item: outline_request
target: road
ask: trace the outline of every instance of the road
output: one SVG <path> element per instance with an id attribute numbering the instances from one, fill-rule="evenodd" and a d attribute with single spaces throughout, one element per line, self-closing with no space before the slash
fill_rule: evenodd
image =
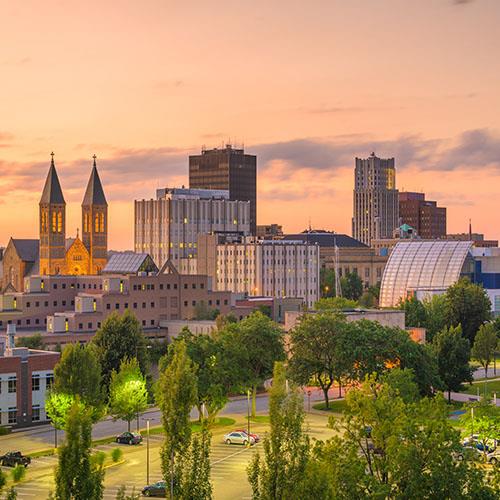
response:
<path id="1" fill-rule="evenodd" d="M 261 442 L 251 448 L 235 445 L 227 445 L 223 443 L 223 435 L 234 427 L 217 430 L 213 432 L 211 451 L 211 474 L 215 500 L 249 499 L 252 494 L 247 480 L 246 471 L 247 466 L 256 450 L 262 452 Z M 106 469 L 105 482 L 105 500 L 112 500 L 116 498 L 116 494 L 121 485 L 125 485 L 129 494 L 134 487 L 136 492 L 140 491 L 147 481 L 146 474 L 147 448 L 145 443 L 137 446 L 118 445 L 112 444 L 96 446 L 97 450 L 103 451 L 109 455 L 110 451 L 118 446 L 124 451 L 124 462 Z M 54 491 L 53 476 L 53 469 L 57 462 L 57 457 L 42 457 L 33 460 L 25 481 L 17 487 L 18 499 L 47 498 L 49 491 Z M 309 413 L 306 418 L 307 430 L 311 436 L 321 439 L 326 439 L 334 434 L 327 426 L 328 416 Z M 160 449 L 163 439 L 163 435 L 151 435 L 150 440 L 150 483 L 161 479 Z M 243 428 L 246 424 L 246 420 L 242 414 L 232 414 L 225 411 L 226 415 L 236 420 L 235 428 Z M 270 429 L 267 423 L 252 423 L 252 432 L 256 432 L 263 436 Z M 260 404 L 266 403 L 267 399 Z"/>

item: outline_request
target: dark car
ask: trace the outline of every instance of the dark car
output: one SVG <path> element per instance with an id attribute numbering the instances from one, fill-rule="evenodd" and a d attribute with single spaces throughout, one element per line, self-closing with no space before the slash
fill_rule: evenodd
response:
<path id="1" fill-rule="evenodd" d="M 142 437 L 139 433 L 131 432 L 128 431 L 121 434 L 116 437 L 116 441 L 117 443 L 133 445 L 142 443 Z"/>
<path id="2" fill-rule="evenodd" d="M 18 451 L 12 451 L 14 452 L 9 452 L 2 456 L 0 456 L 0 462 L 2 466 L 14 467 L 18 465 L 22 465 L 26 468 L 31 462 L 31 458 L 26 456 L 22 455 L 22 453 Z"/>
<path id="3" fill-rule="evenodd" d="M 164 481 L 159 481 L 155 483 L 144 487 L 142 491 L 142 495 L 150 497 L 158 497 L 165 498 L 166 494 L 166 482 Z"/>

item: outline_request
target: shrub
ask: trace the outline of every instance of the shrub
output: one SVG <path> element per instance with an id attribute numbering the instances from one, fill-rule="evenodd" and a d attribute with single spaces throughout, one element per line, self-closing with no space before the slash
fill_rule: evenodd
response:
<path id="1" fill-rule="evenodd" d="M 18 464 L 12 469 L 11 473 L 13 481 L 16 483 L 20 482 L 25 476 L 26 474 L 26 469 L 24 465 Z"/>
<path id="2" fill-rule="evenodd" d="M 120 461 L 123 455 L 123 453 L 121 449 L 120 448 L 116 448 L 111 451 L 111 457 L 113 462 L 116 463 Z"/>

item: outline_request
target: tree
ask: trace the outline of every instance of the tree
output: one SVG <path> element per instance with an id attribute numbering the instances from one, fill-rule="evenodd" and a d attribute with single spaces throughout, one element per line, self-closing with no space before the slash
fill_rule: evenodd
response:
<path id="1" fill-rule="evenodd" d="M 471 357 L 479 362 L 481 366 L 485 369 L 485 377 L 488 378 L 488 368 L 494 357 L 498 344 L 498 340 L 494 325 L 491 323 L 487 323 L 480 326 L 475 338 L 471 353 Z"/>
<path id="2" fill-rule="evenodd" d="M 130 360 L 124 359 L 121 363 L 119 372 L 112 371 L 109 392 L 109 404 L 110 414 L 116 419 L 121 419 L 126 421 L 128 425 L 128 431 L 130 431 L 130 422 L 148 407 L 148 394 L 146 385 L 146 381 L 140 370 L 137 360 L 133 358 Z"/>
<path id="3" fill-rule="evenodd" d="M 68 414 L 75 401 L 75 396 L 67 393 L 60 393 L 52 389 L 47 395 L 45 404 L 47 413 L 55 429 L 60 430 L 66 428 Z"/>
<path id="4" fill-rule="evenodd" d="M 175 341 L 184 341 L 186 345 L 188 355 L 194 363 L 196 368 L 197 388 L 197 400 L 196 404 L 200 417 L 203 413 L 203 406 L 208 414 L 208 424 L 213 423 L 219 411 L 223 409 L 227 402 L 229 392 L 237 383 L 234 376 L 234 370 L 231 369 L 228 363 L 224 361 L 225 354 L 220 341 L 210 335 L 193 335 L 187 328 L 182 330 L 180 334 Z"/>
<path id="5" fill-rule="evenodd" d="M 94 346 L 90 344 L 84 346 L 75 343 L 67 345 L 64 349 L 60 360 L 54 369 L 54 392 L 60 394 L 64 394 L 79 398 L 80 402 L 92 409 L 94 422 L 99 420 L 104 412 L 104 399 L 101 382 L 101 367 L 99 363 L 96 351 Z"/>
<path id="6" fill-rule="evenodd" d="M 422 326 L 426 327 L 426 341 L 431 342 L 437 333 L 447 326 L 447 317 L 448 317 L 446 296 L 443 294 L 439 295 L 434 295 L 429 298 L 424 299 L 422 303 L 425 311 L 425 322 Z"/>
<path id="7" fill-rule="evenodd" d="M 118 372 L 122 360 L 126 358 L 130 359 L 135 357 L 138 361 L 142 374 L 147 377 L 148 369 L 148 358 L 146 344 L 141 325 L 135 316 L 128 310 L 121 316 L 115 312 L 106 318 L 101 327 L 96 333 L 92 341 L 97 348 L 102 368 L 103 383 L 108 389 L 113 369 Z"/>
<path id="8" fill-rule="evenodd" d="M 194 308 L 194 319 L 199 320 L 215 320 L 220 313 L 219 309 L 209 308 L 204 300 L 197 302 Z"/>
<path id="9" fill-rule="evenodd" d="M 7 491 L 7 494 L 5 498 L 5 500 L 16 500 L 17 498 L 17 492 L 13 486 Z"/>
<path id="10" fill-rule="evenodd" d="M 187 451 L 181 457 L 179 469 L 180 469 L 180 485 L 178 498 L 185 500 L 212 500 L 212 486 L 210 480 L 210 472 L 211 468 L 210 461 L 210 447 L 211 437 L 206 422 L 204 422 L 200 433 L 194 436 Z"/>
<path id="11" fill-rule="evenodd" d="M 162 422 L 165 433 L 165 440 L 161 451 L 162 469 L 163 475 L 166 481 L 170 486 L 168 496 L 173 499 L 179 484 L 179 469 L 177 461 L 183 455 L 190 443 L 191 437 L 190 412 L 197 399 L 197 384 L 195 372 L 195 367 L 187 354 L 186 344 L 182 340 L 172 344 L 168 351 L 172 350 L 170 364 L 163 360 L 160 363 L 160 374 L 157 387 L 156 400 L 162 414 Z"/>
<path id="12" fill-rule="evenodd" d="M 31 336 L 17 337 L 15 343 L 16 347 L 26 347 L 30 349 L 44 350 L 45 346 L 42 335 L 38 333 Z"/>
<path id="13" fill-rule="evenodd" d="M 322 298 L 335 297 L 335 272 L 333 269 L 329 269 L 322 267 L 320 270 L 320 290 Z"/>
<path id="14" fill-rule="evenodd" d="M 451 402 L 451 391 L 459 391 L 463 389 L 463 382 L 472 382 L 472 371 L 469 365 L 470 355 L 470 348 L 469 341 L 462 336 L 462 330 L 460 326 L 446 328 L 436 335 L 433 342 L 433 347 L 437 357 L 438 367 L 440 376 L 448 393 L 448 401 Z"/>
<path id="15" fill-rule="evenodd" d="M 405 311 L 405 327 L 426 327 L 426 315 L 424 306 L 422 302 L 417 299 L 415 295 L 411 295 L 411 296 L 399 302 L 398 308 Z"/>
<path id="16" fill-rule="evenodd" d="M 290 375 L 298 384 L 307 385 L 313 377 L 319 384 L 324 394 L 325 408 L 329 409 L 329 391 L 335 381 L 340 381 L 349 371 L 351 364 L 351 359 L 347 356 L 344 348 L 346 340 L 348 325 L 344 316 L 340 314 L 330 313 L 307 315 L 303 316 L 298 326 L 290 332 L 291 347 L 290 370 Z"/>
<path id="17" fill-rule="evenodd" d="M 359 304 L 361 307 L 368 308 L 373 308 L 377 306 L 378 304 L 378 300 L 376 296 L 369 290 L 365 290 L 359 300 Z"/>
<path id="18" fill-rule="evenodd" d="M 259 453 L 256 453 L 247 470 L 249 481 L 252 487 L 254 499 L 268 499 L 283 500 L 302 497 L 297 495 L 297 487 L 302 479 L 308 459 L 309 451 L 309 439 L 303 430 L 304 418 L 304 410 L 303 397 L 298 388 L 287 384 L 285 369 L 282 363 L 276 362 L 273 377 L 273 383 L 270 393 L 269 408 L 271 429 L 269 436 L 263 440 L 264 457 L 261 461 Z"/>
<path id="19" fill-rule="evenodd" d="M 409 372 L 395 370 L 392 374 L 392 382 L 369 375 L 359 389 L 352 389 L 346 397 L 347 408 L 342 419 L 330 423 L 341 435 L 317 445 L 309 462 L 304 479 L 312 488 L 315 476 L 325 483 L 322 490 L 330 493 L 324 497 L 341 499 L 376 498 L 448 498 L 461 499 L 472 498 L 495 499 L 496 492 L 483 481 L 483 474 L 468 460 L 458 461 L 454 458 L 461 449 L 459 432 L 450 425 L 448 418 L 448 409 L 442 397 L 415 401 L 416 386 L 408 378 Z M 401 387 L 413 394 L 410 399 L 405 399 L 401 393 Z"/>
<path id="20" fill-rule="evenodd" d="M 88 408 L 80 402 L 77 397 L 69 412 L 67 419 L 65 443 L 61 446 L 58 455 L 58 464 L 55 471 L 56 500 L 100 500 L 103 496 L 103 487 L 104 471 L 102 466 L 91 459 L 91 439 L 92 415 Z"/>
<path id="21" fill-rule="evenodd" d="M 341 283 L 342 295 L 346 298 L 357 301 L 361 296 L 363 292 L 363 283 L 361 279 L 356 272 L 350 272 L 341 278 Z"/>
<path id="22" fill-rule="evenodd" d="M 445 295 L 447 303 L 447 324 L 450 326 L 456 326 L 461 325 L 464 337 L 468 339 L 473 344 L 475 336 L 480 326 L 485 322 L 491 320 L 491 303 L 485 290 L 483 287 L 472 283 L 466 278 L 462 278 L 453 285 L 448 288 Z"/>
<path id="23" fill-rule="evenodd" d="M 358 307 L 358 303 L 354 300 L 348 299 L 344 297 L 332 297 L 328 298 L 322 298 L 318 300 L 315 304 L 315 310 L 320 311 L 340 311 L 346 309 L 353 309 Z"/>

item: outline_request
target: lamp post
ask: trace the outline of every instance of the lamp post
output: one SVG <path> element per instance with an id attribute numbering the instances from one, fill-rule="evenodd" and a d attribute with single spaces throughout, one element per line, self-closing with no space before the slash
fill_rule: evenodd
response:
<path id="1" fill-rule="evenodd" d="M 472 405 L 471 410 L 471 440 L 473 439 L 474 429 L 474 408 Z"/>
<path id="2" fill-rule="evenodd" d="M 250 443 L 250 391 L 251 390 L 247 389 L 247 429 L 248 439 Z"/>
<path id="3" fill-rule="evenodd" d="M 146 466 L 146 470 L 147 480 L 146 484 L 149 485 L 149 472 L 150 468 L 149 457 L 149 435 L 150 423 L 150 419 L 146 419 L 146 437 L 147 449 Z"/>
<path id="4" fill-rule="evenodd" d="M 310 388 L 307 392 L 308 400 L 308 410 L 310 413 L 311 407 L 311 391 Z"/>
<path id="5" fill-rule="evenodd" d="M 58 446 L 57 439 L 57 428 L 54 424 L 54 446 L 56 450 Z"/>

